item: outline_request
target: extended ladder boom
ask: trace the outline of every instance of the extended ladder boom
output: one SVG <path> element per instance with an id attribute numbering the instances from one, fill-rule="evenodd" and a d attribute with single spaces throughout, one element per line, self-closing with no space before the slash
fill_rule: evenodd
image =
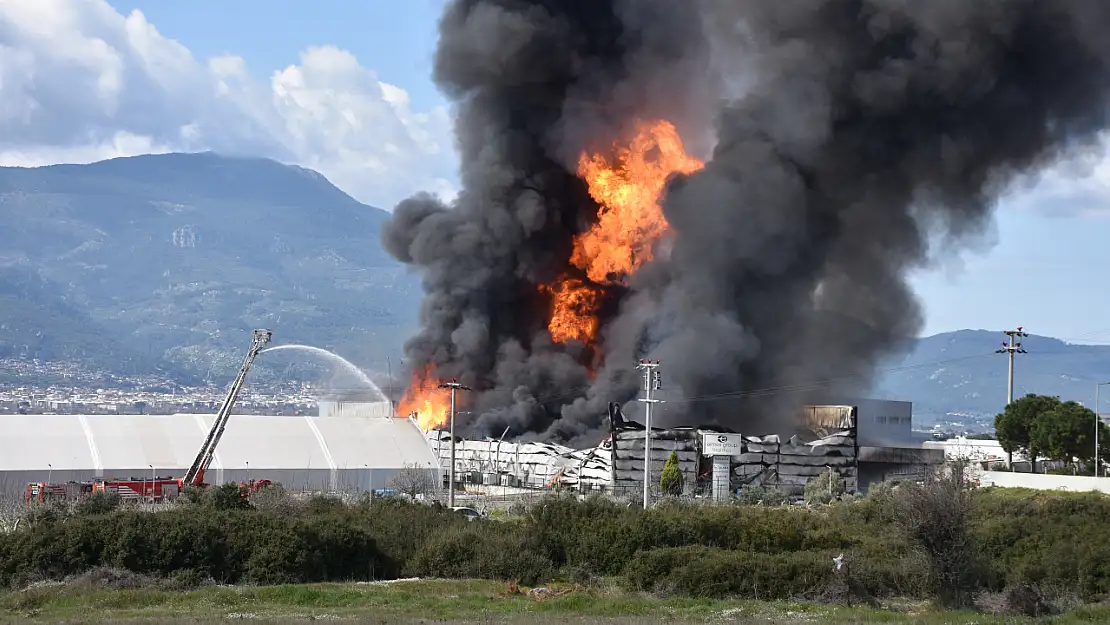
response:
<path id="1" fill-rule="evenodd" d="M 243 387 L 247 373 L 258 355 L 270 341 L 272 334 L 271 330 L 259 329 L 253 331 L 252 344 L 235 380 L 229 390 L 203 445 L 191 466 L 182 480 L 182 484 L 196 486 L 203 482 L 204 474 L 212 459 L 215 450 L 221 438 L 239 393 Z"/>

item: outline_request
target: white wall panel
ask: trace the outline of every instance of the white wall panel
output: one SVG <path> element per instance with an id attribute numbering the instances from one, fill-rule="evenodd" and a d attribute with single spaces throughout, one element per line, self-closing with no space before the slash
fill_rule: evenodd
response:
<path id="1" fill-rule="evenodd" d="M 292 490 L 362 490 L 386 488 L 397 471 L 407 465 L 427 466 L 439 476 L 439 465 L 422 432 L 411 420 L 372 416 L 366 411 L 336 411 L 329 417 L 232 415 L 205 480 L 213 484 L 242 481 L 248 478 L 273 480 Z M 91 480 L 100 474 L 106 477 L 148 477 L 153 470 L 160 477 L 183 475 L 195 457 L 216 415 L 6 415 L 0 418 L 0 492 L 21 493 L 29 481 L 57 482 Z"/>
<path id="2" fill-rule="evenodd" d="M 323 450 L 306 420 L 315 417 L 287 416 L 233 415 L 230 419 L 216 452 L 212 467 L 223 469 L 245 469 L 248 462 L 252 471 L 259 470 L 291 468 L 330 469 Z M 211 425 L 215 415 L 202 415 L 207 430 Z M 201 444 L 202 440 L 189 447 L 194 455 Z M 194 458 L 191 454 L 186 466 Z"/>
<path id="3" fill-rule="evenodd" d="M 78 419 L 67 415 L 0 415 L 0 471 L 40 469 L 46 473 L 49 464 L 56 470 L 69 471 L 95 468 L 88 440 Z"/>
<path id="4" fill-rule="evenodd" d="M 400 469 L 410 465 L 438 467 L 438 462 L 422 432 L 408 419 L 387 419 L 372 417 L 352 417 L 348 418 L 317 418 L 312 422 L 321 435 L 337 468 L 346 470 L 363 469 Z"/>
<path id="5" fill-rule="evenodd" d="M 171 474 L 173 470 L 187 467 L 192 461 L 203 440 L 202 434 L 192 415 L 94 415 L 84 417 L 97 450 L 105 477 L 150 476 L 150 464 L 161 475 Z"/>

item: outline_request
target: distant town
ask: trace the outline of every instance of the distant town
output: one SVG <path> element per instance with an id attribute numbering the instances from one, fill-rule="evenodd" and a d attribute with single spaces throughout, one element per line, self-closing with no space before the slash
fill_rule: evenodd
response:
<path id="1" fill-rule="evenodd" d="M 183 386 L 171 379 L 154 375 L 129 376 L 89 370 L 73 364 L 32 360 L 0 359 L 0 414 L 144 414 L 217 413 L 226 392 L 226 385 Z M 317 399 L 326 389 L 305 382 L 277 382 L 262 380 L 250 380 L 236 404 L 236 414 L 299 415 L 316 413 Z M 985 437 L 993 434 L 994 415 L 967 413 L 954 413 L 945 415 L 914 414 L 914 429 L 939 440 L 962 436 Z"/>
<path id="2" fill-rule="evenodd" d="M 0 381 L 0 414 L 145 414 L 212 413 L 217 412 L 226 392 L 226 386 L 211 385 L 197 386 L 182 386 L 172 380 L 154 375 L 125 376 L 90 370 L 72 364 L 31 360 L 0 359 L 0 371 L 5 375 Z M 309 384 L 297 382 L 270 383 L 264 382 L 249 383 L 236 403 L 236 414 L 298 415 L 316 413 L 316 397 L 322 390 Z"/>

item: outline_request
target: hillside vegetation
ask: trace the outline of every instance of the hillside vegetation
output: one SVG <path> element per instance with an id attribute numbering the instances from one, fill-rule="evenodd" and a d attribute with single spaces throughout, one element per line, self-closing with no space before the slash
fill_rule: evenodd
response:
<path id="1" fill-rule="evenodd" d="M 973 413 L 993 416 L 1004 408 L 1006 396 L 1007 363 L 1005 355 L 995 353 L 1004 337 L 1000 331 L 962 330 L 918 339 L 907 356 L 884 363 L 885 370 L 878 378 L 875 391 L 876 396 L 913 401 L 915 417 L 940 416 L 950 413 Z M 1110 346 L 1070 344 L 1055 338 L 1034 335 L 1022 340 L 1027 353 L 1020 355 L 1015 370 L 1015 398 L 1030 393 L 1055 396 L 1092 405 L 1094 398 L 1094 385 L 1105 380 L 1106 371 L 1110 371 Z"/>
<path id="2" fill-rule="evenodd" d="M 151 370 L 157 366 L 214 376 L 234 371 L 254 327 L 271 327 L 280 342 L 299 342 L 333 349 L 365 366 L 384 369 L 384 356 L 400 353 L 400 343 L 414 322 L 419 283 L 379 248 L 379 228 L 389 214 L 355 201 L 316 172 L 263 159 L 232 158 L 206 153 L 139 156 L 83 165 L 64 165 L 36 168 L 0 168 L 0 324 L 0 353 L 54 360 L 75 358 L 112 371 Z"/>

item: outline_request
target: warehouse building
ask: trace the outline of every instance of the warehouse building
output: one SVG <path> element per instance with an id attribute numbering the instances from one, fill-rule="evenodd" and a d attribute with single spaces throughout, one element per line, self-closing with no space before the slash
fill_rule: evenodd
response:
<path id="1" fill-rule="evenodd" d="M 912 406 L 910 402 L 864 399 L 844 403 L 803 407 L 799 420 L 810 436 L 736 433 L 720 428 L 653 428 L 651 442 L 651 475 L 659 476 L 668 457 L 675 452 L 687 494 L 697 492 L 724 499 L 744 486 L 767 486 L 800 493 L 807 481 L 825 472 L 836 472 L 847 492 L 865 492 L 872 483 L 888 480 L 911 479 L 921 476 L 926 467 L 944 462 L 943 452 L 925 447 L 926 438 L 912 433 Z M 644 425 L 625 418 L 617 404 L 610 405 L 610 434 L 595 449 L 578 451 L 570 455 L 578 461 L 568 463 L 564 483 L 577 485 L 584 490 L 597 489 L 626 494 L 643 487 L 645 438 Z"/>
<path id="2" fill-rule="evenodd" d="M 804 407 L 799 419 L 810 436 L 767 434 L 756 436 L 713 428 L 681 427 L 652 429 L 651 454 L 652 489 L 658 487 L 658 477 L 671 453 L 676 454 L 686 493 L 725 498 L 744 486 L 767 486 L 800 493 L 808 480 L 826 471 L 837 472 L 847 492 L 865 492 L 870 484 L 883 480 L 916 479 L 927 466 L 943 463 L 944 453 L 924 446 L 926 438 L 912 433 L 912 404 L 908 402 L 864 399 L 846 403 Z M 593 448 L 576 449 L 549 443 L 517 443 L 492 440 L 456 440 L 456 471 L 461 482 L 535 488 L 558 487 L 633 496 L 643 492 L 645 434 L 643 425 L 625 417 L 617 403 L 609 405 L 609 430 Z M 450 437 L 445 431 L 430 431 L 427 438 L 445 468 L 449 463 Z"/>
<path id="3" fill-rule="evenodd" d="M 331 491 L 359 491 L 388 488 L 392 478 L 404 468 L 423 468 L 439 479 L 443 470 L 417 425 L 411 419 L 392 419 L 389 402 L 321 401 L 320 415 L 304 416 L 232 415 L 205 479 L 211 485 L 265 478 L 294 490 Z M 97 478 L 166 477 L 183 475 L 196 456 L 215 418 L 215 414 L 175 414 L 171 415 L 8 415 L 0 418 L 4 427 L 0 442 L 0 493 L 21 493 L 29 482 L 87 481 Z"/>

